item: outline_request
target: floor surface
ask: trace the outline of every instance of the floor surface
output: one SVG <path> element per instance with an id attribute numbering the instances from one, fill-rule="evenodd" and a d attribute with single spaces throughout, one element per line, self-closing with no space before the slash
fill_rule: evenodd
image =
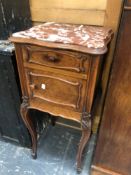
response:
<path id="1" fill-rule="evenodd" d="M 42 135 L 38 143 L 38 156 L 36 160 L 33 160 L 30 155 L 30 149 L 25 148 L 9 143 L 1 141 L 0 142 L 0 175 L 76 175 L 76 165 L 75 158 L 79 141 L 80 137 L 80 131 L 62 126 L 58 125 L 54 126 L 56 127 L 50 127 L 47 132 L 46 136 Z M 90 167 L 95 140 L 96 136 L 92 134 L 89 144 L 88 144 L 84 154 L 83 171 L 82 169 L 81 175 L 89 175 L 90 173 Z"/>

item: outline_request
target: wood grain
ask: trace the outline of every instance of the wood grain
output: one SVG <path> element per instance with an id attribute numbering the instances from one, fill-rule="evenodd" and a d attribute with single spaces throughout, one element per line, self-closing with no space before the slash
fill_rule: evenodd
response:
<path id="1" fill-rule="evenodd" d="M 32 71 L 32 70 L 28 72 L 29 78 L 29 85 L 30 83 L 35 85 L 35 87 L 32 91 L 31 89 L 31 98 L 34 97 L 40 98 L 41 99 L 50 103 L 53 103 L 62 107 L 69 108 L 70 108 L 73 110 L 77 111 L 81 110 L 82 112 L 82 105 L 80 105 L 80 104 L 84 103 L 79 100 L 84 98 L 81 98 L 83 95 L 82 91 L 85 91 L 85 87 L 86 83 L 82 82 L 78 79 L 71 78 L 63 76 L 61 76 L 58 74 L 55 75 L 48 72 L 44 72 L 43 70 L 42 72 L 36 71 Z M 43 84 L 44 82 L 45 87 L 43 90 L 41 86 Z M 83 88 L 82 86 L 83 83 Z M 53 90 L 53 94 L 52 92 Z M 68 95 L 68 99 L 67 97 Z"/>
<path id="2" fill-rule="evenodd" d="M 40 8 L 36 8 L 32 7 L 31 9 L 32 19 L 33 21 L 37 22 L 41 21 L 40 22 L 52 21 L 60 23 L 67 23 L 82 24 L 99 25 L 103 25 L 104 21 L 105 11 L 103 10 L 90 10 L 70 9 L 60 9 Z"/>
<path id="3" fill-rule="evenodd" d="M 102 114 L 103 106 L 106 92 L 107 88 L 108 81 L 109 75 L 110 70 L 113 58 L 114 51 L 116 42 L 117 33 L 120 19 L 121 15 L 122 5 L 123 7 L 123 1 L 117 0 L 108 0 L 107 3 L 106 11 L 104 19 L 104 26 L 112 28 L 114 32 L 114 36 L 110 46 L 110 49 L 107 56 L 104 67 L 103 66 L 102 82 L 101 80 L 102 94 L 100 100 L 97 101 L 99 101 L 95 110 L 95 115 L 93 131 L 95 133 L 97 132 L 99 121 L 100 123 L 100 117 Z"/>
<path id="4" fill-rule="evenodd" d="M 131 138 L 130 140 L 131 133 L 131 88 L 130 90 L 131 84 L 131 48 L 130 50 L 131 40 L 130 36 L 131 28 L 131 10 L 124 10 L 120 27 L 118 38 L 113 64 L 107 95 L 102 121 L 100 129 L 98 142 L 97 144 L 95 156 L 93 166 L 103 168 L 105 172 L 106 171 L 110 170 L 112 171 L 111 175 L 117 174 L 126 175 L 131 175 Z M 101 172 L 103 172 L 102 168 Z M 93 170 L 94 172 L 94 167 Z"/>
<path id="5" fill-rule="evenodd" d="M 85 76 L 89 66 L 89 62 L 87 58 L 88 57 L 89 59 L 89 56 L 85 54 L 81 54 L 81 58 L 78 56 L 80 56 L 79 53 L 75 53 L 70 51 L 62 51 L 58 49 L 59 50 L 50 49 L 45 47 L 45 48 L 38 47 L 34 46 L 30 46 L 28 45 L 23 47 L 23 57 L 25 62 L 34 63 L 39 65 L 43 65 L 47 67 L 50 67 L 59 69 L 64 70 L 68 70 L 74 72 L 85 73 Z M 70 62 L 70 65 L 67 63 Z"/>
<path id="6" fill-rule="evenodd" d="M 91 175 L 122 175 L 119 173 L 117 173 L 107 169 L 105 169 L 101 167 L 96 166 L 92 166 L 93 169 Z"/>
<path id="7" fill-rule="evenodd" d="M 107 0 L 80 0 L 82 1 L 74 0 L 66 0 L 68 1 L 62 0 L 50 0 L 46 1 L 40 0 L 30 0 L 30 6 L 33 8 L 48 8 L 53 9 L 51 8 L 58 9 L 56 8 L 63 9 L 88 9 L 105 10 L 106 8 L 106 6 Z"/>
<path id="8" fill-rule="evenodd" d="M 50 0 L 46 1 L 40 0 L 36 1 L 34 0 L 30 0 L 30 5 L 32 20 L 34 22 L 41 22 L 54 21 L 60 23 L 69 23 L 82 24 L 99 25 L 103 25 L 104 21 L 105 12 L 106 8 L 107 0 L 83 0 L 79 1 L 73 0 L 68 1 L 60 0 Z"/>

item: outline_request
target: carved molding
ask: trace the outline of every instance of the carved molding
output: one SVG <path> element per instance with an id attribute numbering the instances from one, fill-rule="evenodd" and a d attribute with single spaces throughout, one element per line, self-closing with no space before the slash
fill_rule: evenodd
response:
<path id="1" fill-rule="evenodd" d="M 81 106 L 78 105 L 80 105 L 81 95 L 82 83 L 80 82 L 72 82 L 61 78 L 48 75 L 41 74 L 30 72 L 29 74 L 31 79 L 31 76 L 42 77 L 50 78 L 53 79 L 58 80 L 71 85 L 72 86 L 76 87 L 78 90 L 78 97 L 76 99 L 76 103 L 74 104 L 63 102 L 64 103 L 60 102 L 60 103 L 55 100 L 55 101 L 51 99 L 39 96 L 36 96 L 38 95 L 32 93 L 34 97 L 37 97 L 44 100 L 52 103 L 61 105 L 66 106 L 72 107 L 76 109 L 77 109 Z"/>
<path id="2" fill-rule="evenodd" d="M 39 48 L 34 49 L 34 46 L 33 48 L 29 46 L 27 46 L 25 47 L 26 51 L 26 61 L 28 61 L 28 62 L 37 64 L 42 65 L 49 67 L 57 68 L 62 69 L 74 71 L 79 72 L 85 72 L 84 62 L 90 57 L 85 55 L 84 54 L 68 52 L 69 51 L 62 51 L 46 49 L 42 50 Z M 50 64 L 48 65 L 46 61 L 45 63 L 44 64 L 44 59 L 42 63 L 37 59 L 35 59 L 35 56 L 33 60 L 33 53 L 40 54 L 44 56 L 42 57 L 46 59 L 45 60 L 47 60 L 46 57 L 50 52 L 52 52 L 59 56 L 59 63 L 61 58 L 62 60 L 62 56 L 66 55 L 66 56 L 71 58 L 72 57 L 76 63 L 76 67 L 70 67 L 59 65 L 55 65 L 55 61 L 52 65 Z M 38 55 L 37 56 L 38 58 Z M 65 60 L 66 62 L 66 59 Z"/>
<path id="3" fill-rule="evenodd" d="M 23 96 L 22 98 L 23 100 L 21 106 L 21 108 L 25 108 L 29 106 L 29 98 L 27 96 Z"/>
<path id="4" fill-rule="evenodd" d="M 84 62 L 88 59 L 89 59 L 89 54 L 88 56 L 84 54 L 80 54 L 82 55 L 79 55 L 80 63 L 79 68 L 80 66 L 80 72 L 85 72 Z"/>
<path id="5" fill-rule="evenodd" d="M 86 112 L 83 112 L 82 115 L 81 121 L 82 129 L 91 129 L 91 114 Z"/>

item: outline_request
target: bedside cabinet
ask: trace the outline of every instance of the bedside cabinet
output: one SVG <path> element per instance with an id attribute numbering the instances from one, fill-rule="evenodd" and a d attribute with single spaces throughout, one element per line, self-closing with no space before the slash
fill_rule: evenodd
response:
<path id="1" fill-rule="evenodd" d="M 10 39 L 15 45 L 19 73 L 23 96 L 23 102 L 21 105 L 21 115 L 32 137 L 32 156 L 36 159 L 37 143 L 37 134 L 34 128 L 31 118 L 28 114 L 28 109 L 36 109 L 45 112 L 47 112 L 55 116 L 58 116 L 81 123 L 82 135 L 79 146 L 77 156 L 77 169 L 80 171 L 82 154 L 91 132 L 91 110 L 96 83 L 99 75 L 99 70 L 103 55 L 107 51 L 107 47 L 112 35 L 112 30 L 100 27 L 96 27 L 79 25 L 48 23 L 47 23 L 34 27 L 26 31 L 15 33 Z"/>

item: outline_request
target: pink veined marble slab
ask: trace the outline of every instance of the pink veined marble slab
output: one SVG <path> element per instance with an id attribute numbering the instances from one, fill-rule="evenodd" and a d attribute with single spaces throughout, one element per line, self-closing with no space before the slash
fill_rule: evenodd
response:
<path id="1" fill-rule="evenodd" d="M 30 39 L 30 38 L 42 41 L 53 42 L 67 44 L 78 45 L 93 49 L 100 49 L 106 47 L 107 44 L 110 40 L 113 33 L 111 29 L 109 28 L 83 25 L 62 24 L 58 24 L 53 22 L 47 22 L 49 23 L 44 23 L 41 25 L 35 26 L 25 31 L 18 32 L 13 34 L 12 36 L 21 38 Z"/>

